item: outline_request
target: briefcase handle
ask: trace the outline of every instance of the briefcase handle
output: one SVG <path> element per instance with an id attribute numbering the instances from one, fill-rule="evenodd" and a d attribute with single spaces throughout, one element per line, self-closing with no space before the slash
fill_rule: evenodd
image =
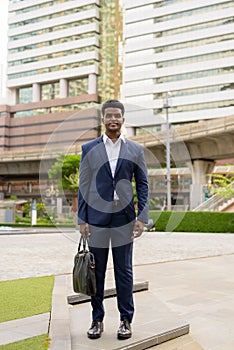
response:
<path id="1" fill-rule="evenodd" d="M 84 253 L 87 249 L 86 248 L 86 246 L 89 247 L 89 240 L 87 236 L 83 236 L 81 235 L 78 247 L 78 252 L 81 252 L 81 246 L 83 243 L 83 251 Z M 88 249 L 89 251 L 89 248 Z"/>

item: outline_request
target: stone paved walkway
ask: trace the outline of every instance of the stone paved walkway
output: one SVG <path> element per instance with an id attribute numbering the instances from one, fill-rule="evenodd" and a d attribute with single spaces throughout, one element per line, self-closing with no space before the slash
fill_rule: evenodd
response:
<path id="1" fill-rule="evenodd" d="M 3 267 L 0 272 L 0 280 L 16 279 L 20 278 L 71 273 L 72 270 L 74 254 L 76 253 L 79 231 L 63 230 L 58 233 L 44 234 L 45 229 L 36 231 L 42 233 L 13 235 L 4 235 L 0 234 L 0 264 Z M 234 234 L 222 234 L 164 233 L 153 232 L 149 233 L 144 233 L 140 238 L 136 239 L 134 247 L 134 265 L 150 264 L 161 262 L 223 255 L 234 254 Z M 110 258 L 109 260 L 109 267 L 113 266 Z"/>

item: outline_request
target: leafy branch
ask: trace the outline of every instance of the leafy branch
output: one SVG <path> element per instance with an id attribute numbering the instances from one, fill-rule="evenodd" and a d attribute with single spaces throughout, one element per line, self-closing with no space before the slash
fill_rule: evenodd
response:
<path id="1" fill-rule="evenodd" d="M 227 175 L 217 174 L 210 174 L 212 177 L 213 186 L 211 189 L 211 193 L 215 194 L 221 197 L 226 199 L 230 199 L 234 197 L 234 172 Z"/>

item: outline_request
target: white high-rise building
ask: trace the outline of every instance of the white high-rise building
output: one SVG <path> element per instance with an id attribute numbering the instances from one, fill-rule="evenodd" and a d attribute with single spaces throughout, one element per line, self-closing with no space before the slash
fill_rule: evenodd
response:
<path id="1" fill-rule="evenodd" d="M 45 0 L 10 0 L 9 7 L 8 57 L 7 86 L 10 92 L 9 105 L 36 102 L 49 99 L 63 99 L 84 94 L 97 94 L 97 82 L 99 53 L 98 55 L 99 41 L 98 37 L 99 29 L 99 0 L 55 0 L 51 1 Z"/>
<path id="2" fill-rule="evenodd" d="M 169 122 L 177 124 L 234 115 L 234 56 L 233 52 L 234 46 L 234 1 L 225 0 L 124 0 L 125 9 L 124 28 L 125 37 L 124 52 L 124 68 L 123 97 L 124 101 L 130 104 L 127 121 L 134 126 L 153 126 L 162 124 L 160 116 L 166 115 L 163 109 L 163 100 L 166 93 L 170 92 L 172 106 L 169 111 Z"/>

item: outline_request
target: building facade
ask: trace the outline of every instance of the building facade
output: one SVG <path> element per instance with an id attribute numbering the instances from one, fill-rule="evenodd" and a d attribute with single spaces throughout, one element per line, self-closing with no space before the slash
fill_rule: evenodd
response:
<path id="1" fill-rule="evenodd" d="M 125 0 L 124 34 L 125 38 L 124 53 L 124 70 L 123 99 L 129 104 L 128 123 L 134 127 L 142 126 L 152 128 L 158 125 L 159 129 L 165 114 L 163 110 L 163 100 L 166 93 L 170 92 L 171 106 L 169 113 L 169 122 L 173 124 L 179 124 L 234 115 L 233 95 L 234 83 L 233 51 L 234 47 L 234 23 L 233 18 L 234 2 L 229 0 L 199 0 L 195 1 L 185 0 Z"/>
<path id="2" fill-rule="evenodd" d="M 39 177 L 41 160 L 45 154 L 48 159 L 48 166 L 43 167 L 47 171 L 56 158 L 56 154 L 63 153 L 76 153 L 80 151 L 81 144 L 100 135 L 100 117 L 99 106 L 104 99 L 113 97 L 118 98 L 122 70 L 119 62 L 118 49 L 122 31 L 122 17 L 117 0 L 9 0 L 8 19 L 9 28 L 8 34 L 7 79 L 7 103 L 0 105 L 0 148 L 1 152 L 0 167 L 0 192 L 2 196 L 17 195 L 18 197 L 33 196 L 39 197 Z"/>
<path id="3" fill-rule="evenodd" d="M 5 196 L 14 195 L 21 197 L 29 196 L 40 197 L 39 187 L 40 165 L 43 155 L 47 151 L 48 166 L 44 167 L 46 173 L 60 152 L 67 153 L 73 148 L 71 152 L 76 153 L 79 145 L 99 135 L 100 131 L 100 116 L 97 108 L 100 102 L 98 91 L 98 85 L 100 45 L 100 11 L 99 0 L 82 0 L 78 1 L 58 0 L 9 0 L 8 21 L 9 28 L 8 34 L 7 79 L 7 104 L 0 106 L 0 127 L 1 131 L 0 144 L 1 153 L 0 170 L 0 190 Z M 49 157 L 50 147 L 53 151 Z"/>
<path id="4" fill-rule="evenodd" d="M 85 94 L 97 94 L 97 80 L 99 55 L 98 51 L 99 47 L 99 0 L 82 0 L 78 2 L 74 1 L 58 0 L 53 1 L 43 0 L 18 1 L 12 0 L 9 7 L 8 58 L 7 83 L 11 97 L 10 104 L 37 102 L 50 99 L 63 98 Z"/>
<path id="5" fill-rule="evenodd" d="M 99 0 L 65 1 L 67 0 L 41 1 L 35 0 L 25 1 L 9 0 L 9 16 L 7 72 L 8 105 L 1 106 L 1 128 L 6 130 L 2 135 L 0 146 L 6 150 L 40 148 L 45 146 L 52 132 L 60 123 L 71 115 L 85 109 L 95 107 L 99 101 L 97 86 L 97 82 L 99 71 Z M 92 112 L 89 119 L 86 114 L 87 128 L 95 126 L 94 118 L 96 114 Z M 65 135 L 59 140 L 62 142 L 70 139 L 70 134 Z M 95 137 L 95 132 L 85 138 Z M 77 131 L 84 126 L 82 121 Z M 96 120 L 97 125 L 100 120 Z"/>

